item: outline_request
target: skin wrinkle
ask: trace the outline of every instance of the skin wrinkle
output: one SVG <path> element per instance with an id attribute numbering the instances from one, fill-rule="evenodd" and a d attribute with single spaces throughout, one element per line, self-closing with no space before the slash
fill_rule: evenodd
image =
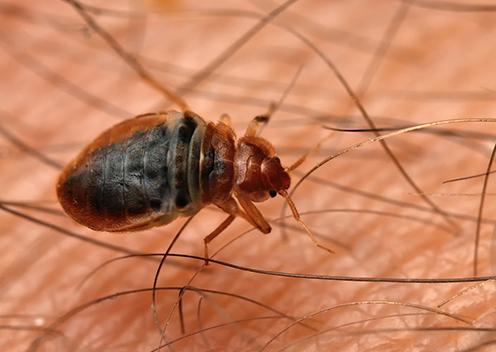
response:
<path id="1" fill-rule="evenodd" d="M 161 337 L 151 315 L 151 294 L 127 295 L 99 303 L 50 330 L 51 323 L 78 305 L 116 292 L 151 288 L 158 263 L 157 257 L 121 259 L 98 271 L 80 287 L 81 280 L 98 265 L 124 254 L 163 252 L 185 220 L 133 234 L 94 233 L 63 216 L 40 211 L 36 204 L 58 211 L 54 187 L 59 170 L 43 160 L 65 164 L 87 143 L 116 121 L 113 111 L 145 113 L 164 97 L 145 85 L 84 22 L 71 6 L 60 0 L 6 0 L 24 9 L 23 22 L 7 11 L 1 11 L 2 33 L 8 34 L 0 52 L 2 103 L 0 125 L 30 149 L 17 146 L 6 135 L 0 135 L 0 145 L 14 149 L 16 154 L 0 154 L 0 198 L 14 205 L 0 203 L 0 325 L 0 351 L 22 351 L 47 328 L 48 336 L 38 351 L 150 351 L 159 346 Z M 446 235 L 446 225 L 406 184 L 376 142 L 330 161 L 303 182 L 293 198 L 304 220 L 324 244 L 333 245 L 326 237 L 347 245 L 332 256 L 315 247 L 292 218 L 285 219 L 288 238 L 284 240 L 275 220 L 271 235 L 252 231 L 224 247 L 213 259 L 259 270 L 334 276 L 409 278 L 471 277 L 475 231 L 482 186 L 494 141 L 490 136 L 496 132 L 495 123 L 460 123 L 428 129 L 456 133 L 458 143 L 451 143 L 448 134 L 406 133 L 387 140 L 389 146 L 425 194 L 475 194 L 471 197 L 435 197 L 436 204 L 460 225 L 459 236 Z M 169 341 L 176 341 L 167 351 L 258 351 L 280 331 L 292 327 L 268 345 L 267 351 L 289 351 L 426 350 L 478 350 L 494 344 L 494 283 L 435 283 L 323 281 L 255 274 L 213 263 L 191 279 L 204 262 L 174 256 L 167 259 L 157 283 L 159 287 L 185 285 L 232 293 L 257 301 L 298 320 L 331 306 L 346 306 L 304 321 L 309 326 L 293 325 L 289 319 L 258 319 L 271 314 L 268 310 L 229 296 L 193 292 L 183 295 L 184 339 L 177 310 L 178 292 L 156 291 L 156 300 L 160 323 L 171 317 L 165 333 Z M 492 99 L 472 99 L 466 91 L 482 97 L 495 90 L 489 36 L 483 25 L 494 22 L 495 11 L 484 11 L 484 0 L 475 12 L 465 0 L 449 10 L 436 9 L 441 1 L 408 1 L 408 17 L 394 37 L 391 48 L 403 48 L 401 63 L 386 53 L 362 102 L 374 116 L 391 116 L 398 120 L 376 119 L 379 128 L 397 128 L 435 121 L 476 117 L 496 118 Z M 223 112 L 229 114 L 239 138 L 252 117 L 266 113 L 269 103 L 278 101 L 298 67 L 304 65 L 294 87 L 262 134 L 279 150 L 294 152 L 279 153 L 283 166 L 289 166 L 329 132 L 322 125 L 350 130 L 368 128 L 361 117 L 348 111 L 351 103 L 329 68 L 293 35 L 268 24 L 215 72 L 183 98 L 192 111 L 215 123 Z M 83 3 L 116 11 L 92 17 L 130 53 L 142 58 L 141 63 L 162 84 L 174 77 L 172 88 L 184 86 L 196 73 L 188 71 L 174 76 L 155 69 L 150 63 L 166 62 L 199 71 L 260 19 L 239 16 L 189 15 L 160 16 L 160 11 L 196 9 L 200 5 L 193 0 L 122 1 L 105 3 L 89 0 Z M 367 1 L 299 0 L 277 18 L 278 23 L 301 32 L 333 61 L 355 90 L 401 1 L 375 0 L 373 9 Z M 191 221 L 172 248 L 173 253 L 203 256 L 203 238 L 226 217 L 222 212 L 203 210 Z M 330 155 L 374 136 L 372 132 L 337 132 L 292 175 L 293 187 L 305 172 Z M 490 277 L 496 273 L 491 271 L 495 206 L 487 196 L 479 231 L 478 275 Z M 428 307 L 475 321 L 480 333 L 439 314 L 422 315 L 405 307 L 371 304 L 346 307 L 351 302 L 389 301 Z M 308 30 L 312 22 L 324 32 L 325 26 L 371 40 L 362 48 L 335 45 Z M 253 2 L 208 0 L 201 3 L 201 9 L 235 9 L 268 13 L 284 1 L 278 1 L 262 10 Z M 238 219 L 209 246 L 213 254 L 250 227 L 244 220 Z M 277 219 L 284 201 L 280 197 L 256 204 L 267 219 Z M 148 11 L 145 31 L 142 18 L 118 16 L 119 11 Z M 67 95 L 76 88 L 96 98 L 79 100 Z M 486 195 L 496 192 L 492 173 L 487 182 Z M 224 77 L 236 77 L 236 87 L 218 82 Z M 483 176 L 442 184 L 446 181 L 473 175 Z M 51 21 L 28 22 L 48 14 Z M 41 67 L 50 74 L 41 78 L 36 72 Z M 482 146 L 476 150 L 466 147 L 469 141 Z M 401 92 L 401 99 L 391 99 L 391 92 Z M 316 119 L 317 112 L 334 118 Z M 198 91 L 218 97 L 212 101 Z M 19 201 L 32 207 L 13 207 Z M 328 209 L 336 211 L 305 214 Z M 57 56 L 57 46 L 65 51 Z"/>

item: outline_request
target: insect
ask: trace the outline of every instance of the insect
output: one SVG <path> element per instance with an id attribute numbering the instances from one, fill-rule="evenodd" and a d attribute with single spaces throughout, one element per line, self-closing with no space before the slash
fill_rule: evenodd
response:
<path id="1" fill-rule="evenodd" d="M 180 216 L 191 216 L 208 204 L 213 204 L 228 214 L 227 218 L 204 239 L 205 258 L 208 259 L 208 244 L 231 224 L 236 217 L 241 217 L 264 233 L 270 233 L 271 227 L 253 203 L 264 201 L 279 194 L 285 198 L 295 219 L 304 229 L 315 245 L 333 254 L 333 251 L 320 244 L 301 218 L 287 191 L 291 182 L 289 172 L 299 166 L 305 159 L 306 155 L 287 168 L 283 168 L 272 144 L 258 135 L 276 107 L 272 106 L 268 114 L 255 117 L 249 124 L 243 137 L 238 139 L 230 125 L 229 115 L 223 115 L 218 123 L 207 122 L 189 110 L 187 103 L 169 88 L 159 82 L 131 55 L 93 20 L 76 0 L 70 2 L 88 24 L 148 85 L 161 93 L 180 108 L 182 112 L 170 111 L 140 115 L 122 122 L 105 131 L 91 143 L 71 162 L 62 171 L 57 184 L 58 199 L 67 214 L 77 222 L 95 230 L 114 232 L 137 231 L 169 223 Z M 209 75 L 202 71 L 194 79 L 197 83 Z M 300 69 L 281 99 L 280 104 L 298 76 Z"/>
<path id="2" fill-rule="evenodd" d="M 328 251 L 333 252 L 320 244 L 302 220 L 287 192 L 291 182 L 289 172 L 302 163 L 305 156 L 288 168 L 283 167 L 271 143 L 258 135 L 262 126 L 269 121 L 268 115 L 257 116 L 249 124 L 243 137 L 238 139 L 230 125 L 230 117 L 224 114 L 218 123 L 207 122 L 192 111 L 169 111 L 142 115 L 124 121 L 105 131 L 91 143 L 71 162 L 64 168 L 58 180 L 57 189 L 58 198 L 65 212 L 77 222 L 94 230 L 114 232 L 137 231 L 169 223 L 178 217 L 193 215 L 208 204 L 214 204 L 229 215 L 214 231 L 204 238 L 205 258 L 208 258 L 208 244 L 232 223 L 236 217 L 241 217 L 264 233 L 271 233 L 271 227 L 254 204 L 279 195 L 286 199 L 296 220 L 300 223 L 316 245 Z"/>

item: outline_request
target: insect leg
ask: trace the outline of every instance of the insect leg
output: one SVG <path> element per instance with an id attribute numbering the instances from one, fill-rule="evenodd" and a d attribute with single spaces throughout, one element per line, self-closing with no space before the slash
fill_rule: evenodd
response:
<path id="1" fill-rule="evenodd" d="M 209 257 L 208 252 L 208 243 L 214 239 L 220 234 L 233 222 L 236 217 L 241 217 L 255 227 L 260 229 L 260 226 L 248 215 L 239 208 L 238 204 L 235 199 L 231 197 L 227 200 L 221 203 L 214 204 L 230 215 L 217 227 L 217 228 L 204 238 L 204 246 L 205 264 L 208 265 L 208 261 Z"/>
<path id="2" fill-rule="evenodd" d="M 208 248 L 208 244 L 215 238 L 220 234 L 233 222 L 236 217 L 235 215 L 231 214 L 218 226 L 218 227 L 207 236 L 203 239 L 204 243 L 204 251 L 205 265 L 208 265 L 209 259 Z"/>
<path id="3" fill-rule="evenodd" d="M 267 113 L 257 116 L 249 123 L 246 131 L 244 136 L 255 136 L 259 135 L 264 126 L 269 122 L 272 116 L 278 109 L 283 103 L 289 93 L 293 87 L 303 67 L 301 65 L 296 72 L 287 88 L 285 90 L 277 103 L 273 102 L 270 104 Z"/>
<path id="4" fill-rule="evenodd" d="M 229 199 L 221 203 L 216 203 L 215 205 L 217 206 L 225 212 L 234 216 L 243 218 L 253 226 L 257 228 L 261 227 L 249 216 L 243 211 L 239 208 L 238 204 L 234 198 L 230 197 Z"/>
<path id="5" fill-rule="evenodd" d="M 252 119 L 248 125 L 245 134 L 245 136 L 257 136 L 260 132 L 262 128 L 263 127 L 270 121 L 270 117 L 272 113 L 270 107 L 268 113 L 263 115 L 259 115 Z M 271 107 L 275 105 L 271 104 Z"/>
<path id="6" fill-rule="evenodd" d="M 256 223 L 256 226 L 262 233 L 267 234 L 271 232 L 271 226 L 267 222 L 263 216 L 253 203 L 243 195 L 238 193 L 236 196 L 239 203 L 243 209 L 246 213 L 246 214 L 251 220 L 250 222 Z"/>
<path id="7" fill-rule="evenodd" d="M 232 125 L 232 120 L 230 116 L 228 114 L 224 113 L 223 113 L 219 119 L 219 122 L 223 123 L 231 127 Z"/>

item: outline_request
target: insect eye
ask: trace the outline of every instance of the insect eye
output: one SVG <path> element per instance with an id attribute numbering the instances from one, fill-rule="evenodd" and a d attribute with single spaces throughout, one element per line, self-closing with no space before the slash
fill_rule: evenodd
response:
<path id="1" fill-rule="evenodd" d="M 269 193 L 270 197 L 273 198 L 277 196 L 277 191 L 273 190 L 270 190 Z"/>

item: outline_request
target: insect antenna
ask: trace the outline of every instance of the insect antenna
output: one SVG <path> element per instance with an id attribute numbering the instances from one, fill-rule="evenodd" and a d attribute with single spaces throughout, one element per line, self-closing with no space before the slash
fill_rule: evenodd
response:
<path id="1" fill-rule="evenodd" d="M 327 247 L 323 245 L 317 240 L 315 236 L 302 219 L 294 203 L 289 195 L 286 191 L 282 190 L 278 193 L 283 197 L 284 197 L 287 203 L 290 208 L 293 215 L 293 217 L 303 228 L 314 244 L 318 247 L 332 254 L 336 253 L 335 252 Z"/>

